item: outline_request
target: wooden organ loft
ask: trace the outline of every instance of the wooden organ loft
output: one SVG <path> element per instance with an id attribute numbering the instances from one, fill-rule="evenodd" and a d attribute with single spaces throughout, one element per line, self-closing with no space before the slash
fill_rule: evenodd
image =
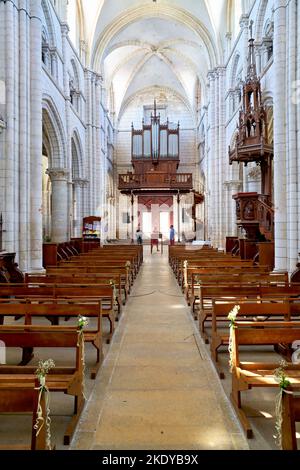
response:
<path id="1" fill-rule="evenodd" d="M 238 132 L 235 148 L 229 148 L 229 163 L 237 162 L 242 163 L 246 166 L 251 162 L 255 162 L 260 167 L 261 179 L 261 193 L 251 192 L 241 192 L 232 196 L 236 203 L 236 215 L 238 227 L 244 229 L 247 238 L 239 240 L 239 244 L 235 244 L 243 258 L 262 257 L 261 251 L 269 250 L 269 257 L 273 257 L 274 247 L 273 241 L 274 237 L 274 212 L 272 204 L 272 170 L 273 148 L 268 141 L 268 127 L 266 110 L 262 103 L 261 86 L 256 70 L 254 48 L 254 40 L 252 36 L 252 30 L 253 22 L 251 22 L 250 29 L 251 37 L 249 41 L 249 48 L 247 76 L 243 86 L 243 95 L 242 108 L 239 115 Z"/>
<path id="2" fill-rule="evenodd" d="M 163 125 L 160 121 L 160 116 L 156 111 L 156 103 L 154 103 L 154 112 L 151 116 L 151 123 L 146 124 L 143 120 L 142 129 L 135 129 L 132 124 L 132 151 L 131 160 L 134 171 L 119 175 L 119 190 L 124 194 L 148 190 L 156 191 L 158 190 L 183 193 L 193 190 L 193 181 L 192 174 L 188 173 L 178 173 L 180 145 L 179 144 L 179 123 L 175 126 L 168 122 Z"/>

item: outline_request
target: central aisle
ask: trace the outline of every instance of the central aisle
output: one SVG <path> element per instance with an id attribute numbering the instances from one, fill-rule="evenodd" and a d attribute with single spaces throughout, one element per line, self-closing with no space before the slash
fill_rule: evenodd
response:
<path id="1" fill-rule="evenodd" d="M 117 450 L 130 449 L 134 450 L 145 449 L 171 450 L 186 449 L 249 449 L 221 386 L 201 339 L 168 263 L 166 253 L 162 256 L 158 253 L 148 254 L 149 248 L 144 246 L 144 263 L 141 269 L 107 355 L 100 371 L 93 390 L 73 441 L 72 449 L 96 449 Z"/>

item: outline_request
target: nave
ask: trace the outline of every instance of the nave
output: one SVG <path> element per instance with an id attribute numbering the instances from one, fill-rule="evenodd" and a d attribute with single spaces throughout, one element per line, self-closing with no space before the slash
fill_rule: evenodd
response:
<path id="1" fill-rule="evenodd" d="M 217 449 L 247 449 L 248 445 L 243 435 L 214 370 L 206 350 L 169 266 L 166 252 L 163 256 L 155 251 L 150 255 L 149 247 L 145 247 L 144 262 L 106 358 L 80 423 L 71 448 L 76 449 Z"/>
<path id="2" fill-rule="evenodd" d="M 108 245 L 85 254 L 78 254 L 67 261 L 60 262 L 58 268 L 48 268 L 43 276 L 27 275 L 25 284 L 1 285 L 2 299 L 0 304 L 1 338 L 12 336 L 6 364 L 1 366 L 0 392 L 1 420 L 0 447 L 5 448 L 29 446 L 31 426 L 36 422 L 35 411 L 30 395 L 25 405 L 22 394 L 32 389 L 39 359 L 54 359 L 55 367 L 45 378 L 50 391 L 51 445 L 58 449 L 95 449 L 99 450 L 178 449 L 201 450 L 275 449 L 275 404 L 279 389 L 273 372 L 282 357 L 289 361 L 286 373 L 295 389 L 299 388 L 299 365 L 291 365 L 290 348 L 280 344 L 286 333 L 298 339 L 299 284 L 289 284 L 286 273 L 267 272 L 261 267 L 211 248 L 193 249 L 183 245 L 166 248 L 163 255 L 147 246 L 142 247 L 126 245 L 120 246 Z M 233 371 L 229 372 L 228 338 L 229 322 L 227 315 L 232 305 L 240 305 L 240 315 L 234 320 Z M 299 438 L 299 422 L 289 433 L 284 426 L 294 422 L 283 414 L 282 436 Z M 238 361 L 238 335 L 244 331 L 252 341 L 240 352 L 243 363 Z M 82 337 L 74 317 L 83 311 L 91 324 L 84 325 Z M 23 364 L 19 364 L 20 348 L 28 345 L 35 346 L 33 358 L 23 353 Z M 236 379 L 240 373 L 251 385 L 248 390 Z M 106 280 L 114 276 L 120 280 L 119 288 Z M 72 345 L 76 350 L 76 366 L 72 369 Z M 98 300 L 103 304 L 100 323 L 97 311 Z M 272 365 L 268 372 L 261 370 L 268 361 Z M 37 444 L 48 446 L 45 435 Z M 95 362 L 95 344 L 101 353 Z M 73 394 L 78 404 L 73 412 L 72 398 Z M 75 341 L 71 344 L 67 336 L 73 332 Z M 76 272 L 85 270 L 84 281 Z M 115 301 L 108 301 L 108 292 L 114 295 Z M 48 410 L 42 409 L 42 417 L 46 418 Z M 235 397 L 242 394 L 241 404 Z M 80 338 L 84 338 L 84 350 Z"/>

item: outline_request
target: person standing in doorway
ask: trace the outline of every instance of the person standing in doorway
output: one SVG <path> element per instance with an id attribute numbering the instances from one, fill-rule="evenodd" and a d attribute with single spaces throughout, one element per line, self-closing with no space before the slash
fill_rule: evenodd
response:
<path id="1" fill-rule="evenodd" d="M 169 236 L 170 240 L 170 245 L 174 245 L 175 243 L 175 230 L 173 225 L 171 225 L 170 228 L 170 232 Z"/>
<path id="2" fill-rule="evenodd" d="M 159 233 L 157 229 L 157 227 L 155 227 L 154 230 L 155 231 L 151 233 L 151 255 L 153 251 L 153 247 L 156 246 L 157 250 L 158 253 L 159 251 Z"/>
<path id="3" fill-rule="evenodd" d="M 136 235 L 137 243 L 138 245 L 142 245 L 143 242 L 142 237 L 143 236 L 142 232 L 140 228 L 139 227 L 136 231 Z"/>

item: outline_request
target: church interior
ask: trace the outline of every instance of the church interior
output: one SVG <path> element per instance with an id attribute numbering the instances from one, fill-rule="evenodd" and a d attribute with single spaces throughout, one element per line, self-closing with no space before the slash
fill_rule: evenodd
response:
<path id="1" fill-rule="evenodd" d="M 0 450 L 249 450 L 300 450 L 300 189 L 300 3 L 295 0 L 0 0 Z"/>

